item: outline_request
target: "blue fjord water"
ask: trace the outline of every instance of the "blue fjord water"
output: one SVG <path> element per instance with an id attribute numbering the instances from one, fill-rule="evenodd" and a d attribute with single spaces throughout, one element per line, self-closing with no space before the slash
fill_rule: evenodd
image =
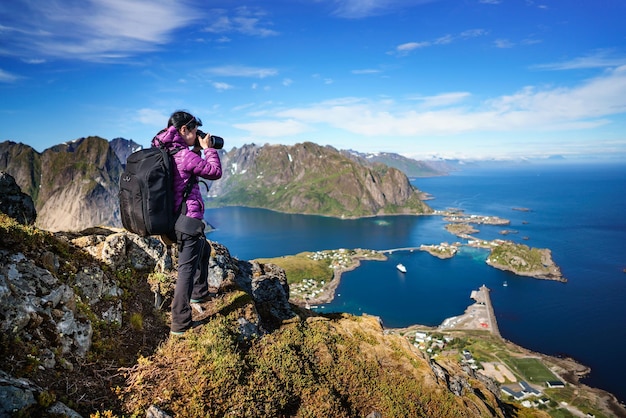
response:
<path id="1" fill-rule="evenodd" d="M 471 301 L 470 291 L 484 284 L 492 290 L 491 296 L 502 337 L 527 348 L 548 354 L 570 356 L 593 369 L 584 383 L 611 391 L 622 401 L 626 401 L 624 346 L 626 342 L 626 236 L 626 165 L 589 164 L 532 165 L 510 168 L 465 170 L 448 176 L 416 179 L 413 184 L 435 197 L 428 204 L 435 209 L 459 208 L 470 214 L 499 216 L 511 220 L 507 227 L 479 225 L 476 236 L 485 239 L 504 238 L 538 248 L 549 248 L 568 282 L 562 283 L 521 277 L 494 269 L 485 264 L 487 251 L 465 247 L 453 258 L 443 261 L 421 251 L 405 251 L 393 253 L 386 262 L 364 262 L 358 269 L 344 274 L 335 299 L 318 310 L 327 312 L 340 311 L 358 314 L 365 313 L 380 316 L 387 327 L 404 327 L 412 324 L 439 325 L 445 318 L 462 314 Z M 216 229 L 208 234 L 208 238 L 226 245 L 234 256 L 243 259 L 278 256 L 308 251 L 343 248 L 367 248 L 380 250 L 459 241 L 444 229 L 445 222 L 438 216 L 394 216 L 348 220 L 315 216 L 282 214 L 260 209 L 242 208 L 207 209 L 205 217 Z M 395 265 L 401 262 L 408 268 L 406 275 L 397 271 Z M 505 236 L 500 233 L 503 229 L 516 231 Z M 528 212 L 513 209 L 528 208 Z"/>

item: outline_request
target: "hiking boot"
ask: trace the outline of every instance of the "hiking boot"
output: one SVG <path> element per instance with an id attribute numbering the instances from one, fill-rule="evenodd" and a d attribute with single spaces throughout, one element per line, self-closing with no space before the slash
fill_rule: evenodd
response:
<path id="1" fill-rule="evenodd" d="M 191 325 L 190 325 L 185 329 L 181 331 L 174 331 L 170 330 L 170 336 L 179 337 L 185 335 L 187 331 L 204 324 L 206 322 L 200 321 L 192 321 Z"/>
<path id="2" fill-rule="evenodd" d="M 193 299 L 195 298 L 190 299 L 190 303 L 193 304 L 201 304 L 210 301 L 214 296 L 214 294 L 208 293 L 208 294 L 198 299 Z"/>

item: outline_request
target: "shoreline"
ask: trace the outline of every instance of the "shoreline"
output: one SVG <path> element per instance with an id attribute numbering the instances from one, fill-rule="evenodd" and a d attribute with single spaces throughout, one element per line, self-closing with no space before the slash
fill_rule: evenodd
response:
<path id="1" fill-rule="evenodd" d="M 385 261 L 388 259 L 382 252 L 378 252 L 381 257 L 377 258 L 366 257 L 361 255 L 357 255 L 351 256 L 351 263 L 347 266 L 334 268 L 333 277 L 328 284 L 324 286 L 320 294 L 313 298 L 307 298 L 303 299 L 297 298 L 290 299 L 291 302 L 299 306 L 306 307 L 310 305 L 323 304 L 329 303 L 335 298 L 335 292 L 341 281 L 341 277 L 343 273 L 355 270 L 360 266 L 362 260 L 369 261 Z"/>

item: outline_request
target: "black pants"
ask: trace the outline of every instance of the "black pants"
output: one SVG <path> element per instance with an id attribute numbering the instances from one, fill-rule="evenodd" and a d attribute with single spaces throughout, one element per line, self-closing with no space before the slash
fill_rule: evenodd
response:
<path id="1" fill-rule="evenodd" d="M 184 331 L 190 328 L 192 324 L 192 312 L 190 304 L 190 299 L 200 299 L 204 297 L 208 294 L 208 265 L 210 254 L 210 246 L 203 233 L 199 235 L 196 234 L 192 235 L 177 231 L 177 239 L 179 251 L 178 270 L 178 276 L 175 288 L 173 301 L 171 307 L 171 331 L 178 332 Z"/>

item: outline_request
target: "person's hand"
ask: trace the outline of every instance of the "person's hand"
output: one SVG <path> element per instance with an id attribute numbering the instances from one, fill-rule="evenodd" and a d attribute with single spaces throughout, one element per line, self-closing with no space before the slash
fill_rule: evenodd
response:
<path id="1" fill-rule="evenodd" d="M 199 143 L 201 148 L 204 149 L 209 148 L 211 143 L 210 134 L 208 133 L 206 133 L 205 137 L 198 136 L 198 141 Z"/>

